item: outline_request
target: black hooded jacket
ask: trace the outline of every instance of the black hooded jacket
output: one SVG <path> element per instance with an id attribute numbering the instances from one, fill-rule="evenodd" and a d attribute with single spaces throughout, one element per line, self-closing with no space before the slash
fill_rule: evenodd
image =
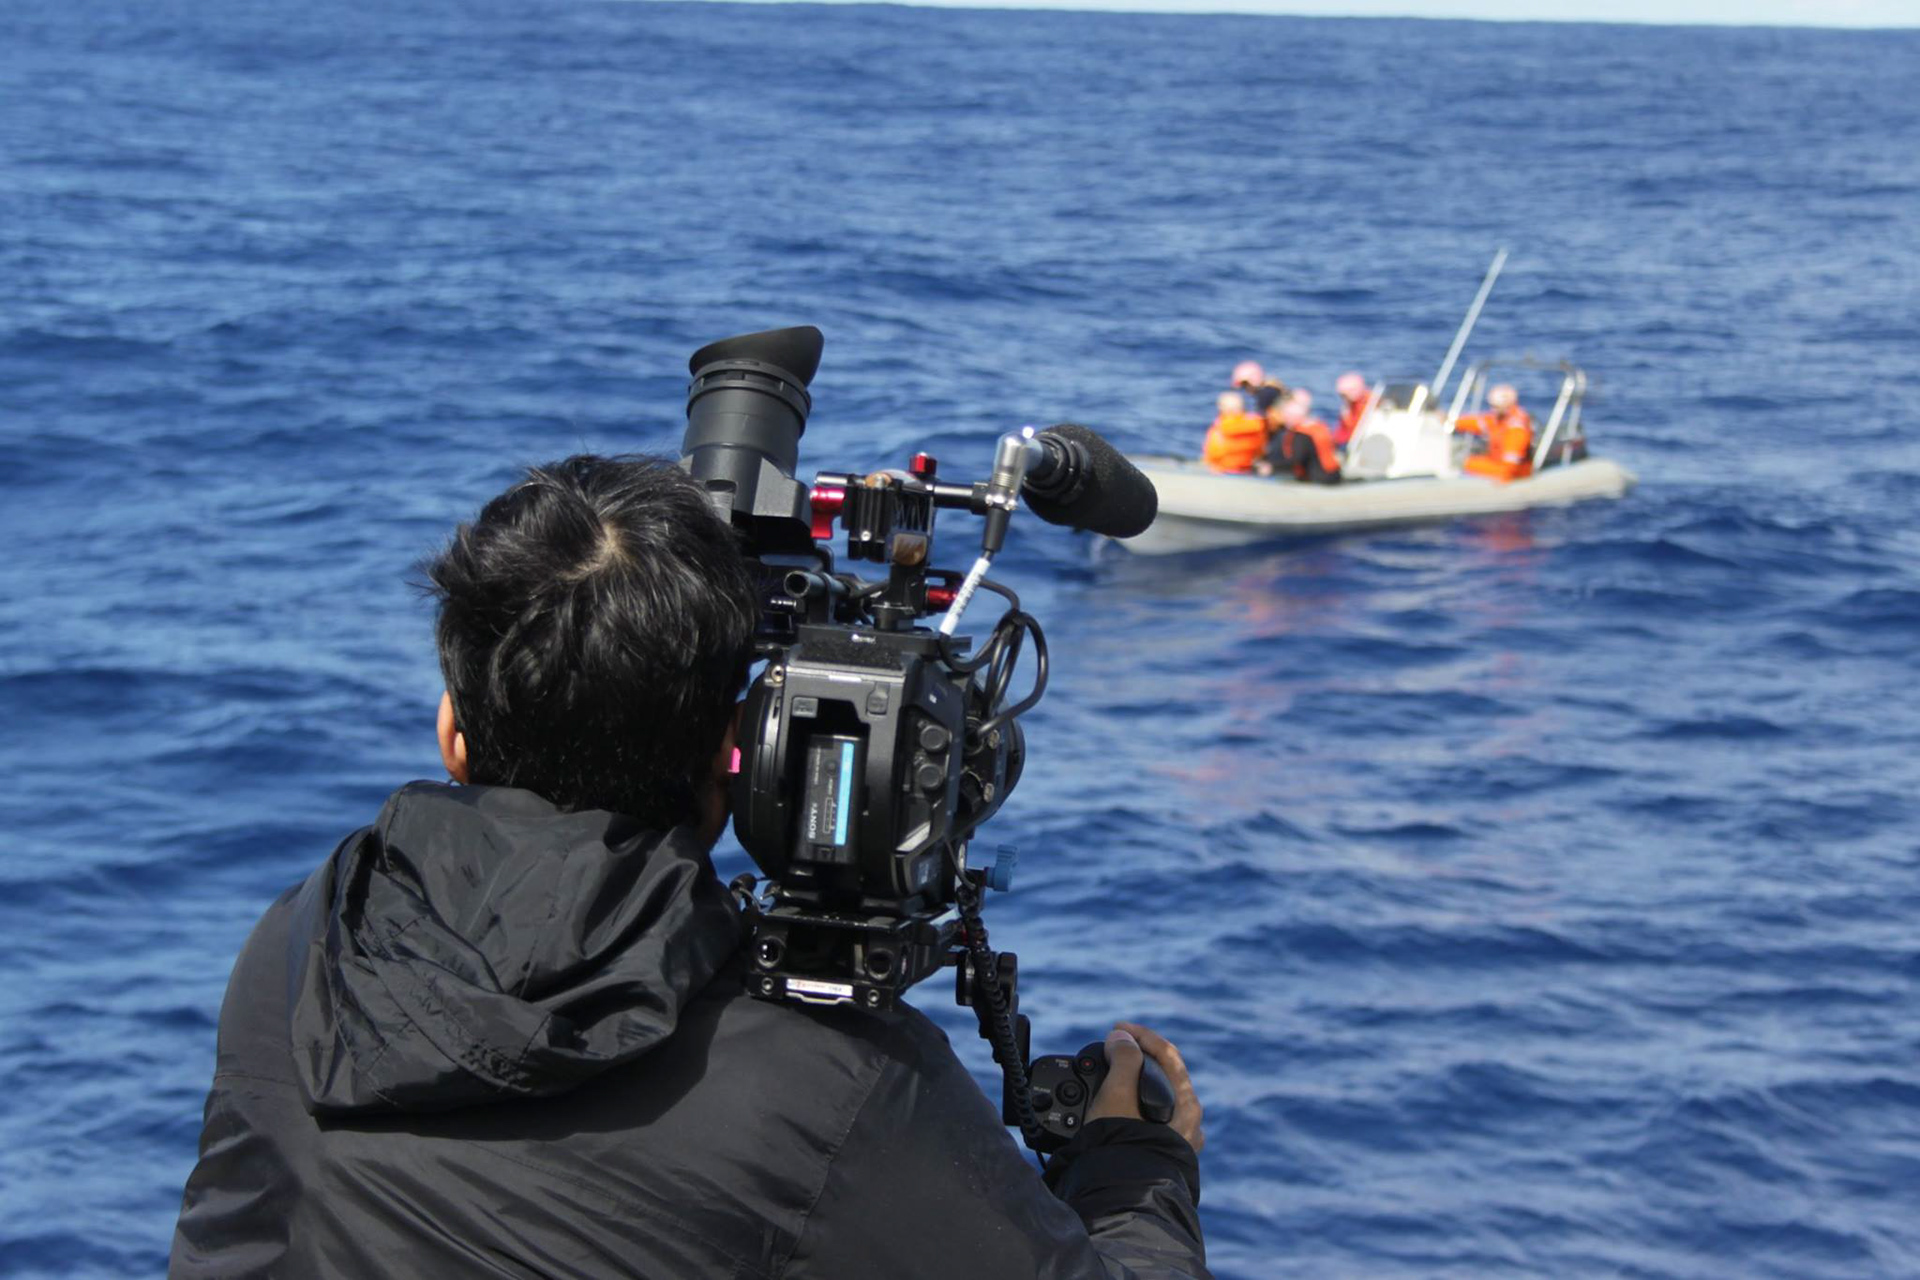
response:
<path id="1" fill-rule="evenodd" d="M 885 1015 L 770 1004 L 741 995 L 740 920 L 693 832 L 650 833 L 609 812 L 562 813 L 527 791 L 415 783 L 396 793 L 374 826 L 353 834 L 311 878 L 273 903 L 241 952 L 221 1015 L 216 1073 L 172 1251 L 172 1276 L 859 1277 L 1203 1277 L 1195 1154 L 1176 1133 L 1143 1121 L 1097 1120 L 1051 1164 L 1044 1185 L 936 1027 L 910 1008 Z"/>

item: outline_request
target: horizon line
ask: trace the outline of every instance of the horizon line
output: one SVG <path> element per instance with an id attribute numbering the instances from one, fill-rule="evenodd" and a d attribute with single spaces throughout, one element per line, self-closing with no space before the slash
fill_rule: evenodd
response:
<path id="1" fill-rule="evenodd" d="M 1386 0 L 1379 12 L 1331 12 L 1311 5 L 1293 6 L 1262 0 L 1203 0 L 1198 6 L 1175 0 L 1004 0 L 706 0 L 712 3 L 774 5 L 815 4 L 848 7 L 963 9 L 1008 12 L 1061 12 L 1202 17 L 1257 17 L 1296 18 L 1323 21 L 1403 21 L 1520 24 L 1623 26 L 1650 28 L 1706 28 L 1720 30 L 1799 30 L 1859 32 L 1920 32 L 1920 16 L 1909 22 L 1888 21 L 1884 14 L 1864 14 L 1854 19 L 1844 15 L 1781 14 L 1764 18 L 1695 16 L 1680 18 L 1645 16 L 1574 14 L 1517 15 L 1485 12 L 1411 12 L 1387 8 L 1397 0 Z M 624 3 L 651 3 L 657 0 L 615 0 Z"/>

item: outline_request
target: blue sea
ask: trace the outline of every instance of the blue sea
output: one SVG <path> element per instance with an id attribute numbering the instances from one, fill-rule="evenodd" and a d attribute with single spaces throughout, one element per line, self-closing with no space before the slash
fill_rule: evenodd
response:
<path id="1" fill-rule="evenodd" d="M 1084 421 L 1131 450 L 1195 450 L 1230 365 L 1250 356 L 1329 401 L 1337 373 L 1431 374 L 1494 249 L 1513 254 L 1467 354 L 1573 358 L 1590 372 L 1593 447 L 1641 476 L 1629 499 L 1488 520 L 1150 561 L 1027 520 L 1000 566 L 1051 637 L 1053 685 L 1029 724 L 1027 776 L 983 839 L 1021 849 L 1020 884 L 989 904 L 996 942 L 1018 951 L 1038 1044 L 1069 1051 L 1122 1015 L 1156 1024 L 1184 1047 L 1209 1113 L 1203 1216 L 1221 1277 L 1920 1276 L 1920 34 L 518 0 L 9 0 L 0 18 L 0 1274 L 115 1277 L 159 1274 L 195 1144 L 227 969 L 257 914 L 407 779 L 438 776 L 430 615 L 409 568 L 527 463 L 581 451 L 677 450 L 688 353 L 711 338 L 783 323 L 819 324 L 828 343 L 802 456 L 806 471 L 894 466 L 924 447 L 957 476 L 983 471 L 996 434 L 1029 422 Z M 986 1047 L 934 982 L 918 994 L 990 1086 Z M 943 560 L 970 558 L 965 521 L 948 519 Z"/>

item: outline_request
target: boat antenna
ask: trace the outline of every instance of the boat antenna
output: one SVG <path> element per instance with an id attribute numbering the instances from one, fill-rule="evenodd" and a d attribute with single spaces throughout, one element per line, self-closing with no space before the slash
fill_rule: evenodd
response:
<path id="1" fill-rule="evenodd" d="M 1503 247 L 1498 250 L 1430 388 L 1424 396 L 1417 390 L 1412 408 L 1416 413 L 1429 401 L 1437 403 L 1450 377 L 1455 364 L 1508 257 L 1508 251 Z"/>

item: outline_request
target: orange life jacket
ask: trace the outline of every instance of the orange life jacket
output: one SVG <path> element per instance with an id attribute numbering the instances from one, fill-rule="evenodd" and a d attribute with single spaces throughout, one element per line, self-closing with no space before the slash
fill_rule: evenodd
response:
<path id="1" fill-rule="evenodd" d="M 1299 425 L 1286 428 L 1286 432 L 1306 435 L 1312 440 L 1323 468 L 1329 472 L 1336 472 L 1341 468 L 1335 448 L 1332 432 L 1325 422 L 1317 419 L 1309 419 Z M 1303 464 L 1295 468 L 1296 476 L 1305 478 L 1305 469 Z"/>
<path id="2" fill-rule="evenodd" d="M 1482 435 L 1491 439 L 1497 429 L 1519 424 L 1531 432 L 1532 424 L 1531 415 L 1522 407 L 1516 405 L 1505 412 L 1491 411 L 1479 414 L 1465 415 L 1455 421 L 1455 433 Z"/>
<path id="3" fill-rule="evenodd" d="M 1505 482 L 1532 474 L 1533 433 L 1531 416 L 1517 405 L 1505 414 L 1476 415 L 1479 431 L 1489 439 L 1489 452 L 1470 456 L 1463 464 L 1463 471 Z"/>
<path id="4" fill-rule="evenodd" d="M 1371 395 L 1363 395 L 1360 399 L 1345 402 L 1333 436 L 1334 444 L 1344 447 L 1351 439 L 1367 407 Z"/>
<path id="5" fill-rule="evenodd" d="M 1203 450 L 1203 460 L 1210 469 L 1221 472 L 1249 472 L 1263 451 L 1267 440 L 1267 425 L 1261 417 L 1246 413 L 1220 414 L 1209 428 Z"/>

